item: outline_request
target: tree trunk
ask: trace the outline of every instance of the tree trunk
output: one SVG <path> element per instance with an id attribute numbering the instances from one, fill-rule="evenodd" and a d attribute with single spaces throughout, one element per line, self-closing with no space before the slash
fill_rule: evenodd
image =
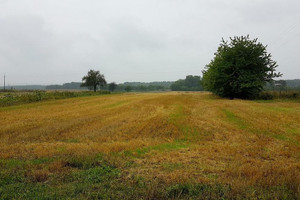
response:
<path id="1" fill-rule="evenodd" d="M 94 92 L 96 92 L 96 89 L 97 85 L 94 85 Z"/>

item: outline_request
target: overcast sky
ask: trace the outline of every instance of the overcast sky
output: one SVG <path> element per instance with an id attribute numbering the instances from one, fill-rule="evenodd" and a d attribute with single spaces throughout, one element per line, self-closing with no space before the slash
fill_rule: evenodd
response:
<path id="1" fill-rule="evenodd" d="M 114 81 L 119 83 L 129 81 L 170 81 L 183 78 L 187 75 L 201 75 L 201 71 L 212 59 L 222 38 L 227 39 L 231 36 L 239 36 L 249 34 L 251 38 L 258 38 L 264 45 L 268 45 L 267 49 L 279 66 L 277 70 L 284 74 L 283 79 L 291 79 L 300 78 L 300 0 L 170 0 L 0 0 L 0 73 L 2 77 L 4 72 L 7 76 L 7 83 L 11 85 L 24 84 L 58 84 L 74 81 L 80 81 L 89 69 L 100 70 L 109 82 Z"/>

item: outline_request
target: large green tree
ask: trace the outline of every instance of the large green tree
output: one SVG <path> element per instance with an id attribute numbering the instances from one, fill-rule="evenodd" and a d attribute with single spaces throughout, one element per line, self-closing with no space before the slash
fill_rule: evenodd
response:
<path id="1" fill-rule="evenodd" d="M 277 66 L 276 62 L 272 60 L 271 54 L 267 53 L 266 47 L 255 39 L 251 40 L 248 36 L 235 37 L 231 38 L 229 42 L 222 39 L 220 46 L 219 46 L 214 58 L 205 68 L 206 69 L 202 71 L 203 75 L 202 83 L 205 89 L 210 91 L 222 97 L 233 98 L 251 99 L 257 96 L 267 82 L 272 81 L 273 78 L 281 76 L 283 74 L 275 72 Z"/>
<path id="2" fill-rule="evenodd" d="M 99 72 L 101 71 L 89 70 L 87 75 L 82 78 L 82 81 L 84 81 L 81 85 L 81 86 L 85 86 L 94 90 L 95 93 L 97 89 L 97 86 L 102 86 L 106 85 L 106 81 L 104 75 Z"/>

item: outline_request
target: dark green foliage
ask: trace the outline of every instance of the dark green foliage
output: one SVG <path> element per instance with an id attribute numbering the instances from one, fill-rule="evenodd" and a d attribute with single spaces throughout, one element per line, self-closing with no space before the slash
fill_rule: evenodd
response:
<path id="1" fill-rule="evenodd" d="M 126 91 L 125 88 L 128 88 L 129 85 L 131 89 L 131 91 L 138 92 L 143 92 L 160 91 L 166 91 L 170 90 L 170 87 L 173 82 L 168 81 L 165 81 L 161 82 L 126 82 L 118 85 L 116 89 L 116 91 Z"/>
<path id="2" fill-rule="evenodd" d="M 132 89 L 132 87 L 130 86 L 126 86 L 125 89 L 126 92 L 130 92 Z"/>
<path id="3" fill-rule="evenodd" d="M 97 86 L 104 86 L 106 85 L 106 81 L 104 75 L 99 72 L 101 71 L 89 70 L 88 74 L 82 78 L 82 81 L 84 81 L 81 86 L 84 86 L 94 90 L 95 93 L 97 89 Z"/>
<path id="4" fill-rule="evenodd" d="M 262 100 L 272 100 L 274 98 L 272 94 L 269 92 L 262 92 L 258 95 L 257 99 Z"/>
<path id="5" fill-rule="evenodd" d="M 203 90 L 201 83 L 201 79 L 200 76 L 195 76 L 189 75 L 185 77 L 187 78 L 183 80 L 181 79 L 176 81 L 176 82 L 171 85 L 171 90 L 176 91 L 199 91 Z"/>
<path id="6" fill-rule="evenodd" d="M 233 98 L 239 98 L 248 99 L 256 97 L 264 87 L 265 83 L 270 81 L 276 77 L 280 77 L 282 74 L 274 72 L 277 66 L 276 62 L 272 60 L 271 55 L 267 53 L 266 48 L 267 47 L 256 41 L 258 39 L 250 40 L 249 36 L 238 37 L 230 38 L 230 43 L 222 39 L 222 41 L 217 51 L 213 60 L 208 64 L 203 72 L 203 84 L 206 90 L 208 90 L 222 97 Z"/>
<path id="7" fill-rule="evenodd" d="M 115 82 L 111 82 L 113 83 L 108 84 L 109 91 L 113 92 L 117 87 L 117 84 Z"/>

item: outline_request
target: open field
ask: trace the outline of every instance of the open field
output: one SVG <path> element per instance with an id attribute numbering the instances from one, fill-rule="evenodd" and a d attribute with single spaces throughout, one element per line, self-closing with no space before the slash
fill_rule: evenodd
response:
<path id="1" fill-rule="evenodd" d="M 293 101 L 253 101 L 220 99 L 208 93 L 182 93 L 170 92 L 166 93 L 118 94 L 114 95 L 82 97 L 34 103 L 0 108 L 0 199 L 18 198 L 23 199 L 37 198 L 42 199 L 56 198 L 111 199 L 256 199 L 300 199 L 300 103 Z"/>

